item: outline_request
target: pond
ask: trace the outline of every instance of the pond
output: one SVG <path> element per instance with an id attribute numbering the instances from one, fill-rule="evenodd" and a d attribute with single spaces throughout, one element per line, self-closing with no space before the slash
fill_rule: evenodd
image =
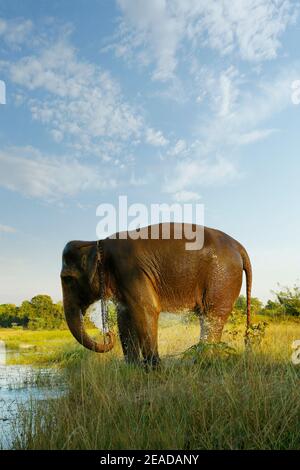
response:
<path id="1" fill-rule="evenodd" d="M 61 395 L 62 391 L 61 387 L 57 385 L 54 388 L 50 380 L 59 375 L 54 369 L 46 368 L 39 368 L 26 365 L 8 365 L 9 356 L 15 353 L 12 351 L 6 350 L 5 343 L 0 340 L 0 449 L 13 449 L 13 435 L 18 425 L 18 414 L 20 406 L 24 408 L 31 406 L 33 400 L 45 400 L 51 398 L 56 398 Z M 43 382 L 51 384 L 48 387 L 42 386 Z"/>

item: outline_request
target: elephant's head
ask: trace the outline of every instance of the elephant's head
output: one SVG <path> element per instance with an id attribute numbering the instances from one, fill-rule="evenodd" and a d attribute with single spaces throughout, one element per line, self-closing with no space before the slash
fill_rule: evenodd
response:
<path id="1" fill-rule="evenodd" d="M 67 323 L 71 332 L 78 342 L 87 348 L 96 352 L 102 353 L 111 350 L 114 344 L 114 335 L 110 332 L 106 333 L 106 341 L 102 343 L 98 342 L 91 338 L 85 330 L 83 322 L 83 317 L 88 307 L 94 302 L 100 299 L 100 282 L 98 270 L 98 263 L 104 262 L 99 257 L 98 248 L 96 242 L 92 242 L 72 241 L 67 244 L 63 252 L 61 278 L 63 294 L 63 302 L 65 315 Z"/>

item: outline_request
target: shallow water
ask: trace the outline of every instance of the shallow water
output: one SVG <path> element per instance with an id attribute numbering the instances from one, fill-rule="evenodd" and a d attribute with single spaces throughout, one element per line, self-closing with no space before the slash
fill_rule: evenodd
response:
<path id="1" fill-rule="evenodd" d="M 43 379 L 54 378 L 57 374 L 53 369 L 47 368 L 40 369 L 25 365 L 6 365 L 7 361 L 11 352 L 4 350 L 3 341 L 0 345 L 0 449 L 9 449 L 13 448 L 13 437 L 14 433 L 18 427 L 18 415 L 19 407 L 25 408 L 30 406 L 33 400 L 42 400 L 52 398 L 57 398 L 62 392 L 62 388 L 58 386 L 41 387 Z M 37 381 L 37 376 L 41 379 Z"/>

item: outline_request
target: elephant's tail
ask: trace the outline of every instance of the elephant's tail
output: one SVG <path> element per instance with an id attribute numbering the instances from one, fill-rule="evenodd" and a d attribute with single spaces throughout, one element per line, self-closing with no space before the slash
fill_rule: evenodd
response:
<path id="1" fill-rule="evenodd" d="M 251 321 L 251 299 L 252 277 L 252 269 L 250 259 L 248 254 L 244 247 L 242 247 L 241 254 L 243 262 L 243 270 L 245 271 L 246 279 L 246 286 L 247 308 L 247 317 L 246 326 L 245 341 L 246 347 L 250 345 L 249 341 L 249 337 Z"/>

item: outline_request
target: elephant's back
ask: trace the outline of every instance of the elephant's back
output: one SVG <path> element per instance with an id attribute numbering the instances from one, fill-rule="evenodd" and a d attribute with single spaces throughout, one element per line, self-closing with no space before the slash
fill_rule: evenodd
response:
<path id="1" fill-rule="evenodd" d="M 246 249 L 235 239 L 224 232 L 216 229 L 205 227 L 205 236 L 204 234 L 206 252 L 214 264 L 221 264 L 228 269 L 243 269 L 243 264 L 242 251 Z"/>
<path id="2" fill-rule="evenodd" d="M 222 270 L 228 272 L 232 269 L 236 271 L 242 271 L 241 258 L 238 251 L 237 242 L 232 238 L 223 232 L 206 227 L 197 226 L 193 224 L 185 224 L 185 232 L 182 224 L 169 224 L 170 233 L 166 232 L 168 228 L 163 224 L 141 228 L 138 239 L 131 236 L 137 233 L 124 232 L 110 242 L 113 255 L 115 268 L 119 274 L 118 279 L 132 279 L 146 275 L 151 281 L 153 287 L 156 291 L 161 302 L 163 309 L 171 309 L 177 306 L 191 308 L 195 305 L 195 299 L 201 296 L 205 290 L 211 273 Z M 198 231 L 200 247 L 190 246 L 188 250 L 186 245 L 191 243 L 190 234 Z M 182 229 L 182 236 L 178 237 Z M 155 238 L 150 237 L 155 233 Z"/>
<path id="3" fill-rule="evenodd" d="M 143 244 L 148 245 L 152 241 L 168 241 L 177 240 L 187 241 L 190 239 L 190 235 L 194 233 L 204 233 L 205 227 L 197 224 L 170 222 L 163 222 L 156 224 L 150 225 L 143 227 L 139 227 L 133 230 L 122 231 L 113 234 L 108 237 L 109 239 L 128 240 L 134 241 L 138 244 Z M 144 243 L 145 239 L 149 242 Z"/>
<path id="4" fill-rule="evenodd" d="M 113 250 L 120 261 L 124 258 L 134 260 L 141 265 L 149 264 L 153 266 L 158 270 L 169 270 L 182 273 L 188 276 L 189 270 L 195 271 L 197 266 L 207 267 L 210 262 L 218 256 L 222 259 L 226 257 L 240 259 L 240 244 L 234 239 L 225 233 L 219 230 L 194 224 L 172 223 L 162 223 L 145 227 L 135 231 L 126 231 L 117 233 L 109 237 Z"/>

